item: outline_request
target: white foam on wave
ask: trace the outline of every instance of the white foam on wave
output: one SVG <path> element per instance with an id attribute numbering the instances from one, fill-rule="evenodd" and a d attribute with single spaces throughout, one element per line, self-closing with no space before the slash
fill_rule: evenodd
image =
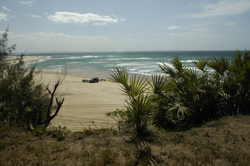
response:
<path id="1" fill-rule="evenodd" d="M 87 55 L 85 56 L 73 56 L 58 58 L 49 58 L 52 59 L 71 59 L 72 60 L 77 59 L 90 58 L 97 58 L 101 56 L 95 56 Z"/>
<path id="2" fill-rule="evenodd" d="M 41 63 L 42 62 L 50 60 L 48 59 L 40 59 L 42 60 L 38 60 L 37 63 Z"/>
<path id="3" fill-rule="evenodd" d="M 145 58 L 141 57 L 143 58 L 108 58 L 107 60 L 113 61 L 117 61 L 128 60 L 148 60 L 152 58 Z"/>
<path id="4" fill-rule="evenodd" d="M 181 62 L 188 63 L 197 62 L 199 60 L 181 60 Z"/>
<path id="5" fill-rule="evenodd" d="M 68 57 L 64 59 L 82 59 L 82 57 L 75 56 L 73 57 Z"/>
<path id="6" fill-rule="evenodd" d="M 150 58 L 141 57 L 139 58 L 120 58 L 123 60 L 139 60 L 152 59 Z"/>
<path id="7" fill-rule="evenodd" d="M 101 56 L 97 56 L 85 55 L 87 56 L 82 56 L 82 58 L 97 58 Z"/>
<path id="8" fill-rule="evenodd" d="M 120 63 L 115 66 L 121 67 L 132 66 L 142 66 L 146 64 L 140 63 L 132 62 L 130 63 Z"/>
<path id="9" fill-rule="evenodd" d="M 108 58 L 107 60 L 114 61 L 118 61 L 122 59 L 120 58 Z"/>
<path id="10" fill-rule="evenodd" d="M 83 62 L 81 62 L 70 62 L 67 64 L 79 64 Z"/>
<path id="11" fill-rule="evenodd" d="M 115 55 L 108 55 L 105 57 L 115 57 Z"/>
<path id="12" fill-rule="evenodd" d="M 91 63 L 106 63 L 104 62 L 88 62 Z"/>
<path id="13" fill-rule="evenodd" d="M 74 60 L 75 59 L 82 59 L 82 57 L 78 57 L 74 56 L 75 57 L 70 57 L 56 58 L 50 58 L 53 59 L 62 59 L 63 60 L 70 59 Z"/>

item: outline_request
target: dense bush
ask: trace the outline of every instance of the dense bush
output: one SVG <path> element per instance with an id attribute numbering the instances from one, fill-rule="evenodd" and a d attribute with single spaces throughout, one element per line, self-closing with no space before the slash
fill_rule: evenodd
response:
<path id="1" fill-rule="evenodd" d="M 64 77 L 59 78 L 55 84 L 54 89 L 50 90 L 48 85 L 44 85 L 39 79 L 35 79 L 35 77 L 39 78 L 39 72 L 36 71 L 34 66 L 26 70 L 24 67 L 23 55 L 19 56 L 13 61 L 8 61 L 7 56 L 15 49 L 15 45 L 8 47 L 8 38 L 7 31 L 2 35 L 2 37 L 0 40 L 0 120 L 2 125 L 5 125 L 21 127 L 26 129 L 30 128 L 34 128 L 40 125 L 44 125 L 46 127 L 49 125 L 51 120 L 56 116 L 60 109 L 63 103 L 64 99 L 60 100 L 54 98 L 55 92 L 57 88 L 63 81 Z"/>
<path id="2" fill-rule="evenodd" d="M 183 129 L 199 125 L 205 122 L 225 116 L 229 115 L 246 114 L 250 114 L 250 51 L 245 50 L 244 52 L 236 50 L 236 51 L 231 58 L 223 57 L 214 57 L 206 59 L 201 58 L 193 62 L 196 68 L 189 68 L 182 64 L 181 60 L 177 57 L 174 57 L 171 61 L 173 68 L 165 64 L 159 66 L 161 69 L 167 76 L 156 75 L 152 75 L 152 79 L 148 80 L 142 77 L 136 79 L 136 75 L 128 82 L 128 75 L 124 69 L 115 69 L 111 75 L 111 79 L 121 85 L 123 92 L 128 95 L 127 108 L 124 113 L 129 123 L 123 123 L 137 129 L 140 124 L 146 132 L 148 123 L 150 123 L 160 128 L 171 129 Z M 212 68 L 214 72 L 208 72 L 207 68 Z M 147 107 L 142 107 L 145 102 Z M 138 110 L 141 110 L 140 114 L 138 114 Z"/>

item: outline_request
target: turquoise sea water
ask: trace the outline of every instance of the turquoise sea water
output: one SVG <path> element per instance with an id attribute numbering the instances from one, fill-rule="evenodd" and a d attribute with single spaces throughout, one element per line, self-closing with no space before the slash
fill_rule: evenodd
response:
<path id="1" fill-rule="evenodd" d="M 68 73 L 84 75 L 92 77 L 97 77 L 104 78 L 108 77 L 111 70 L 117 67 L 123 67 L 127 69 L 129 73 L 145 75 L 150 75 L 156 73 L 162 73 L 158 65 L 164 63 L 171 66 L 170 60 L 175 56 L 179 57 L 184 64 L 191 68 L 195 66 L 191 62 L 196 60 L 200 57 L 204 58 L 225 56 L 230 58 L 234 51 L 168 51 L 164 52 L 113 52 L 81 53 L 57 53 L 35 54 L 27 54 L 24 56 L 40 56 L 46 59 L 38 60 L 36 68 L 45 71 L 56 72 L 61 70 L 66 67 Z M 34 65 L 34 62 L 27 62 L 26 67 Z"/>

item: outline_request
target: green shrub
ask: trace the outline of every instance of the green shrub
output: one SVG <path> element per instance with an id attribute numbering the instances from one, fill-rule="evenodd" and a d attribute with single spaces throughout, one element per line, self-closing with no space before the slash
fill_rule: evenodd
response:
<path id="1" fill-rule="evenodd" d="M 66 74 L 58 78 L 52 90 L 49 87 L 49 85 L 45 85 L 41 82 L 34 78 L 39 76 L 40 72 L 35 71 L 35 65 L 28 69 L 24 68 L 24 61 L 23 59 L 24 55 L 21 55 L 11 62 L 6 60 L 7 56 L 15 49 L 15 45 L 8 47 L 7 44 L 8 40 L 7 36 L 7 29 L 0 40 L 0 106 L 0 117 L 1 125 L 6 125 L 10 126 L 19 127 L 26 129 L 36 128 L 38 126 L 43 125 L 46 127 L 50 124 L 51 120 L 57 115 L 65 99 L 60 100 L 54 97 L 56 91 L 58 87 L 63 81 L 66 75 Z"/>
<path id="2" fill-rule="evenodd" d="M 65 134 L 64 136 L 66 129 L 66 127 L 60 127 L 62 126 L 54 127 L 55 126 L 51 127 L 52 128 L 48 129 L 48 134 L 51 135 L 53 136 L 51 137 L 58 139 L 56 140 L 61 141 L 65 139 Z"/>
<path id="3" fill-rule="evenodd" d="M 46 134 L 47 130 L 46 132 L 46 127 L 43 125 L 39 125 L 41 126 L 38 126 L 34 129 L 35 135 L 39 137 L 41 139 L 44 134 Z"/>

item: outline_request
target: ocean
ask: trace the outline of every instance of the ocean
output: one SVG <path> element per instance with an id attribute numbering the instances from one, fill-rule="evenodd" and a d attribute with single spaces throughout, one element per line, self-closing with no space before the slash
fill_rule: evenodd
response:
<path id="1" fill-rule="evenodd" d="M 27 54 L 24 56 L 39 56 L 45 58 L 36 62 L 36 68 L 43 71 L 54 72 L 61 71 L 66 68 L 68 73 L 75 74 L 79 74 L 85 76 L 104 78 L 107 78 L 111 72 L 114 68 L 126 68 L 127 71 L 132 74 L 138 74 L 148 76 L 152 75 L 150 74 L 162 73 L 158 65 L 164 63 L 167 65 L 172 66 L 170 62 L 174 57 L 179 57 L 184 65 L 188 65 L 189 68 L 193 68 L 195 66 L 191 63 L 201 57 L 203 58 L 224 56 L 230 58 L 235 51 L 163 51 L 156 51 L 154 52 L 111 52 L 71 53 L 53 53 Z M 27 62 L 25 67 L 29 67 L 35 64 L 34 62 Z"/>

